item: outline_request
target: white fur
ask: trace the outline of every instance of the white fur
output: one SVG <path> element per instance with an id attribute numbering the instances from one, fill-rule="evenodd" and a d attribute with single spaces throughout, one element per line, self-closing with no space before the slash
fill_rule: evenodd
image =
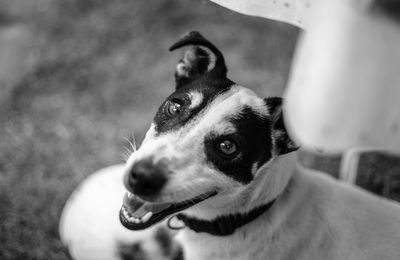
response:
<path id="1" fill-rule="evenodd" d="M 204 98 L 202 93 L 195 91 L 193 92 L 191 92 L 190 95 L 191 103 L 189 109 L 193 109 L 197 107 L 202 103 Z"/>

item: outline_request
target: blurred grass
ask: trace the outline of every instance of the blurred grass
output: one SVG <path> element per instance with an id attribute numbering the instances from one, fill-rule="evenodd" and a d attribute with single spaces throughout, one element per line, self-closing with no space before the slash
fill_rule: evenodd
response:
<path id="1" fill-rule="evenodd" d="M 7 86 L 1 82 L 0 93 L 2 97 L 0 105 L 0 259 L 69 259 L 58 238 L 58 219 L 64 203 L 70 193 L 85 176 L 102 167 L 123 161 L 124 139 L 134 133 L 138 140 L 142 138 L 158 105 L 173 89 L 173 69 L 181 53 L 168 53 L 167 49 L 181 34 L 191 29 L 198 29 L 224 51 L 230 71 L 229 75 L 236 82 L 251 87 L 262 95 L 280 95 L 285 83 L 298 30 L 289 26 L 257 18 L 240 15 L 205 1 L 195 0 L 116 0 L 112 1 L 88 0 L 0 0 L 0 32 L 12 27 L 25 37 L 24 53 L 19 48 L 14 57 L 28 63 L 23 71 L 11 70 L 13 81 Z M 10 48 L 19 47 L 11 42 Z"/>

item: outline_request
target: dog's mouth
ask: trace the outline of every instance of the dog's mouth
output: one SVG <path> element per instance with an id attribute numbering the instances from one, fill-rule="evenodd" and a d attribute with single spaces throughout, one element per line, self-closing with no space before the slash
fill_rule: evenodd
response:
<path id="1" fill-rule="evenodd" d="M 204 193 L 191 199 L 176 203 L 153 203 L 142 200 L 133 194 L 129 192 L 126 193 L 123 200 L 123 204 L 120 211 L 119 215 L 120 221 L 122 225 L 131 230 L 140 230 L 145 229 L 161 221 L 167 217 L 186 209 L 203 201 L 217 194 L 216 190 L 211 192 Z"/>

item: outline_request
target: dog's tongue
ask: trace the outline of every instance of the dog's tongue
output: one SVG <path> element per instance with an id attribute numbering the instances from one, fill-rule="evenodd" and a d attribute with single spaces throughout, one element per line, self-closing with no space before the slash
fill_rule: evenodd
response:
<path id="1" fill-rule="evenodd" d="M 169 203 L 152 203 L 144 201 L 139 198 L 133 194 L 128 192 L 124 195 L 123 203 L 127 208 L 130 214 L 135 217 L 139 218 L 143 217 L 146 213 L 151 212 L 153 213 L 153 215 L 158 213 L 168 208 L 171 204 Z"/>

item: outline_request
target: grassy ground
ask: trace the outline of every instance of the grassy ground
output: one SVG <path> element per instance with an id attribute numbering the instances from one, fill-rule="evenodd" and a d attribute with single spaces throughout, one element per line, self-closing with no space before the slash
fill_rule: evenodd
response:
<path id="1" fill-rule="evenodd" d="M 58 238 L 58 219 L 64 203 L 70 193 L 84 177 L 101 167 L 122 162 L 126 139 L 134 132 L 140 141 L 158 105 L 173 88 L 173 69 L 180 53 L 169 54 L 167 49 L 182 33 L 193 28 L 197 29 L 222 48 L 226 56 L 231 78 L 239 83 L 251 87 L 262 95 L 280 94 L 285 83 L 290 60 L 298 30 L 288 26 L 256 18 L 242 16 L 205 1 L 195 0 L 117 0 L 113 1 L 87 0 L 0 0 L 0 32 L 16 27 L 17 36 L 6 39 L 10 48 L 15 48 L 15 54 L 3 61 L 4 69 L 15 59 L 22 61 L 22 69 L 10 69 L 6 74 L 12 78 L 0 87 L 0 219 L 0 259 L 69 259 Z M 23 39 L 27 44 L 17 47 Z"/>

